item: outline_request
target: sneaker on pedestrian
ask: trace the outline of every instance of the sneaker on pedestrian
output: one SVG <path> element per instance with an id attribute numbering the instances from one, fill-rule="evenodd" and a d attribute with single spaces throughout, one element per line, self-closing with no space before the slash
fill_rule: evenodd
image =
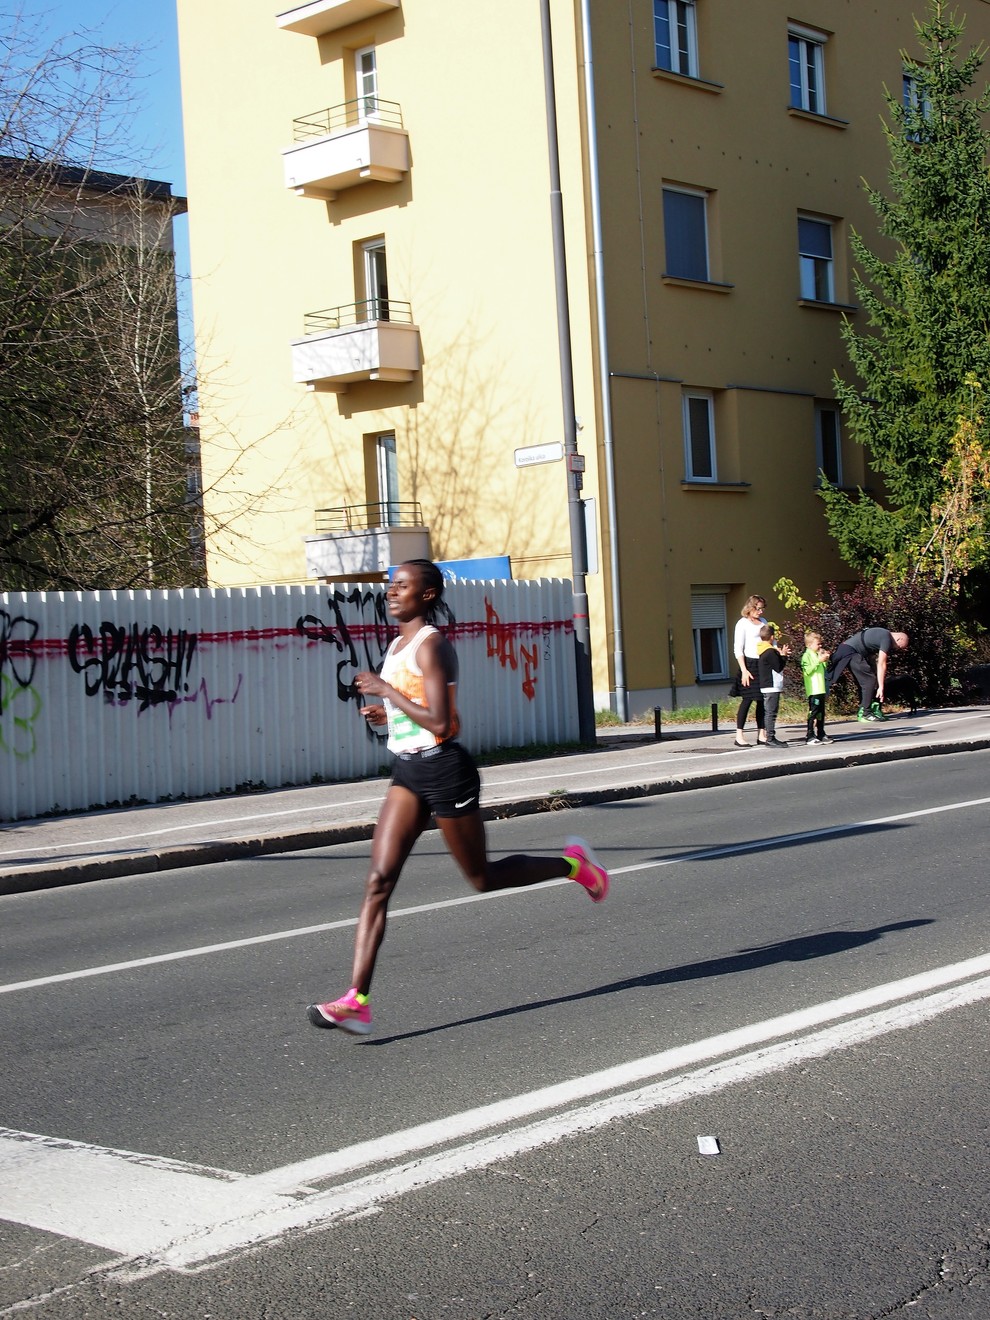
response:
<path id="1" fill-rule="evenodd" d="M 806 738 L 805 743 L 806 746 L 815 746 L 821 744 L 822 740 L 815 736 L 811 736 Z"/>
<path id="2" fill-rule="evenodd" d="M 834 743 L 835 739 L 827 734 L 823 734 L 818 740 L 821 744 L 829 744 Z"/>
<path id="3" fill-rule="evenodd" d="M 768 738 L 766 745 L 773 748 L 784 748 L 788 746 L 788 744 L 774 737 L 769 739 Z"/>
<path id="4" fill-rule="evenodd" d="M 371 1012 L 369 1004 L 360 1002 L 356 989 L 352 987 L 345 995 L 333 1002 L 308 1005 L 307 1012 L 310 1022 L 315 1026 L 327 1028 L 337 1027 L 351 1034 L 358 1035 L 365 1035 L 371 1032 Z"/>
<path id="5" fill-rule="evenodd" d="M 877 720 L 884 721 L 888 718 L 883 711 L 879 702 L 874 701 L 871 706 L 871 715 Z"/>
<path id="6" fill-rule="evenodd" d="M 603 902 L 609 893 L 610 879 L 607 870 L 599 863 L 588 843 L 582 839 L 575 837 L 569 837 L 563 850 L 564 857 L 573 864 L 571 878 L 584 887 L 594 902 Z"/>
<path id="7" fill-rule="evenodd" d="M 859 707 L 857 714 L 857 720 L 860 722 L 866 722 L 868 718 L 869 718 L 865 712 L 863 707 Z"/>

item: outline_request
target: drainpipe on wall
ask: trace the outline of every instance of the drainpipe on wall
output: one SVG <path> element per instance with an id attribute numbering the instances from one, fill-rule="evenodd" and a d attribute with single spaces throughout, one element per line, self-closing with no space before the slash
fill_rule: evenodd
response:
<path id="1" fill-rule="evenodd" d="M 595 745 L 596 734 L 587 589 L 587 549 L 584 510 L 580 496 L 583 462 L 578 458 L 568 291 L 556 114 L 555 89 L 549 0 L 541 0 L 542 34 L 551 191 L 550 195 L 564 427 L 564 437 L 572 566 L 577 697 L 580 741 L 587 746 Z"/>
<path id="2" fill-rule="evenodd" d="M 602 407 L 602 439 L 609 532 L 609 565 L 613 638 L 613 667 L 616 713 L 625 723 L 629 717 L 624 662 L 621 586 L 618 538 L 613 427 L 607 333 L 600 186 L 598 163 L 594 71 L 590 19 L 590 0 L 581 0 L 581 31 L 586 119 L 586 142 L 593 244 L 593 263 L 598 334 L 597 351 Z"/>

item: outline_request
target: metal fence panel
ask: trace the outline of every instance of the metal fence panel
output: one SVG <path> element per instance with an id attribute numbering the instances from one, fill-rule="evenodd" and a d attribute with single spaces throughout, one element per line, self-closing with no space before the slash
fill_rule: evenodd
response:
<path id="1" fill-rule="evenodd" d="M 357 671 L 379 667 L 391 636 L 382 583 L 161 591 L 0 593 L 0 820 L 24 819 L 53 812 L 202 796 L 244 787 L 272 787 L 371 776 L 390 761 L 382 737 L 358 715 Z M 442 625 L 456 646 L 460 663 L 459 698 L 465 744 L 475 751 L 578 739 L 571 584 L 559 580 L 454 582 L 445 591 Z"/>

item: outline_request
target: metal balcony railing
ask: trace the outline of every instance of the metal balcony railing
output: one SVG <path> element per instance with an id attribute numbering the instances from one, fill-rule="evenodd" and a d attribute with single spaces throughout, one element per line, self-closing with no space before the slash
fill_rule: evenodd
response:
<path id="1" fill-rule="evenodd" d="M 373 503 L 315 510 L 315 524 L 317 534 L 326 534 L 367 530 L 385 527 L 424 527 L 421 504 L 417 501 L 385 501 Z"/>
<path id="2" fill-rule="evenodd" d="M 328 331 L 380 321 L 392 321 L 412 325 L 411 303 L 388 298 L 373 298 L 356 303 L 309 313 L 304 316 L 304 335 L 314 335 Z"/>
<path id="3" fill-rule="evenodd" d="M 337 132 L 367 124 L 374 124 L 403 129 L 401 108 L 398 103 L 375 97 L 366 96 L 329 108 L 310 113 L 293 120 L 294 141 L 298 143 L 315 138 L 327 137 Z"/>

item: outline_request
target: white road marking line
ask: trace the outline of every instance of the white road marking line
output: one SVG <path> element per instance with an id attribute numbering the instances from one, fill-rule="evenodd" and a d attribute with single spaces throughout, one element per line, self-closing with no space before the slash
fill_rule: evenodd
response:
<path id="1" fill-rule="evenodd" d="M 395 1198 L 620 1120 L 765 1076 L 855 1046 L 883 1034 L 913 1027 L 961 1006 L 990 999 L 990 975 L 958 983 L 990 968 L 990 953 L 714 1037 L 450 1118 L 256 1176 L 227 1175 L 176 1162 L 0 1129 L 0 1218 L 93 1243 L 129 1259 L 110 1272 L 132 1280 L 164 1269 L 193 1270 L 293 1232 L 321 1230 L 335 1220 L 370 1211 Z M 308 1183 L 397 1159 L 404 1161 L 325 1190 L 315 1190 Z M 562 1105 L 572 1106 L 523 1125 L 519 1120 Z M 448 1148 L 410 1160 L 408 1155 L 442 1144 Z M 449 1143 L 480 1132 L 486 1134 L 451 1148 Z M 831 1024 L 804 1036 L 793 1034 L 824 1023 Z M 706 1059 L 703 1068 L 674 1072 Z"/>
<path id="2" fill-rule="evenodd" d="M 273 1206 L 268 1211 L 217 1226 L 211 1231 L 171 1245 L 148 1260 L 116 1271 L 125 1278 L 140 1278 L 164 1269 L 187 1270 L 240 1253 L 294 1231 L 321 1231 L 334 1221 L 361 1213 L 407 1194 L 621 1120 L 750 1081 L 861 1044 L 883 1034 L 919 1025 L 947 1011 L 990 998 L 990 977 L 980 981 L 829 1028 L 803 1039 L 783 1041 L 752 1053 L 674 1077 L 622 1095 L 608 1097 L 505 1133 L 494 1134 L 451 1150 L 440 1152 L 308 1197 L 293 1204 Z"/>
<path id="3" fill-rule="evenodd" d="M 0 1204 L 3 1216 L 15 1222 L 66 1236 L 128 1256 L 142 1255 L 171 1241 L 214 1228 L 217 1223 L 240 1216 L 242 1203 L 257 1213 L 270 1213 L 273 1208 L 272 1195 L 255 1193 L 245 1178 L 227 1174 L 221 1178 L 169 1161 L 154 1161 L 145 1156 L 0 1129 Z"/>
<path id="4" fill-rule="evenodd" d="M 533 1114 L 639 1083 L 649 1078 L 749 1048 L 783 1036 L 800 1033 L 827 1022 L 854 1015 L 972 978 L 990 973 L 990 953 L 813 1006 L 620 1065 L 399 1132 L 255 1176 L 254 1182 L 282 1192 L 294 1185 L 324 1181 L 368 1165 L 403 1158 L 434 1145 L 463 1138 L 483 1130 L 518 1121 Z"/>
<path id="5" fill-rule="evenodd" d="M 889 816 L 694 851 L 617 868 L 609 868 L 612 877 L 686 863 L 763 851 L 795 843 L 856 832 L 868 828 L 990 804 L 990 798 L 981 798 L 901 813 Z M 0 985 L 1 995 L 176 961 L 348 928 L 356 925 L 356 917 L 336 921 L 278 931 L 231 941 L 196 947 Z M 389 920 L 495 899 L 519 897 L 533 891 L 573 883 L 567 878 L 550 880 L 524 889 L 510 889 L 481 894 L 472 893 L 455 898 L 390 911 Z"/>
<path id="6" fill-rule="evenodd" d="M 967 721 L 968 720 L 977 720 L 989 718 L 985 715 L 976 715 L 970 713 L 956 716 L 946 717 L 940 719 L 931 721 L 927 723 L 919 722 L 921 728 L 938 728 L 944 725 Z"/>

